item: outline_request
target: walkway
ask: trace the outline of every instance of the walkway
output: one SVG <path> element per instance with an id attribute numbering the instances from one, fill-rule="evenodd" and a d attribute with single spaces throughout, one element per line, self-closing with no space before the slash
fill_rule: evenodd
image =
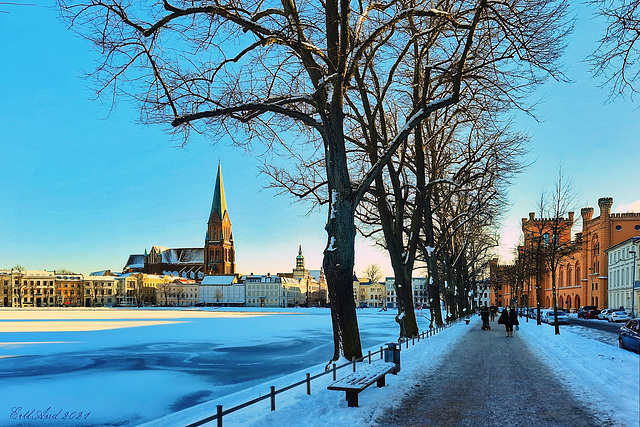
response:
<path id="1" fill-rule="evenodd" d="M 401 404 L 377 420 L 379 426 L 570 426 L 614 426 L 610 421 L 597 419 L 591 411 L 573 398 L 570 393 L 548 368 L 533 355 L 519 333 L 514 331 L 514 338 L 505 337 L 504 327 L 491 321 L 492 331 L 482 331 L 480 321 L 477 316 L 469 326 L 470 330 L 456 345 L 446 362 L 439 365 L 431 374 L 418 379 L 414 392 L 403 400 Z"/>

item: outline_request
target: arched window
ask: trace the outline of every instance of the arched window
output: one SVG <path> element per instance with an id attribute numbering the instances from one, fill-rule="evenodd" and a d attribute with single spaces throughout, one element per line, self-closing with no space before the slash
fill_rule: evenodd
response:
<path id="1" fill-rule="evenodd" d="M 574 284 L 576 285 L 580 285 L 581 274 L 580 263 L 577 261 L 575 265 L 575 279 Z"/>
<path id="2" fill-rule="evenodd" d="M 575 306 L 576 308 L 580 307 L 580 298 L 577 294 L 575 297 Z"/>

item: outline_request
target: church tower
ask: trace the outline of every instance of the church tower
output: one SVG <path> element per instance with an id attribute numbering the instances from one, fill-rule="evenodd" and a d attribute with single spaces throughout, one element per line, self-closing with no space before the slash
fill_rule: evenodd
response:
<path id="1" fill-rule="evenodd" d="M 302 253 L 301 245 L 299 245 L 299 250 L 298 255 L 296 258 L 296 269 L 304 269 L 304 257 Z"/>
<path id="2" fill-rule="evenodd" d="M 206 233 L 204 251 L 205 275 L 235 275 L 235 252 L 230 220 L 228 212 L 221 171 L 221 167 L 219 163 L 214 191 L 213 200 Z"/>
<path id="3" fill-rule="evenodd" d="M 296 279 L 302 279 L 308 276 L 308 270 L 305 269 L 305 264 L 304 257 L 302 253 L 301 244 L 299 247 L 298 257 L 297 255 L 296 260 L 296 266 L 293 270 L 293 278 Z"/>

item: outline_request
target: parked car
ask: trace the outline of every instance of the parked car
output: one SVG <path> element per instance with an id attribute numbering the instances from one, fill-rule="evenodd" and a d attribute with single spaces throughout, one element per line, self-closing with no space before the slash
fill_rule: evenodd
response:
<path id="1" fill-rule="evenodd" d="M 584 306 L 579 308 L 577 315 L 578 318 L 582 318 L 588 312 L 594 310 L 598 309 L 597 308 L 597 307 L 592 305 L 590 306 Z"/>
<path id="2" fill-rule="evenodd" d="M 554 310 L 548 309 L 541 313 L 541 321 L 546 323 L 553 324 L 555 323 L 555 315 Z M 570 324 L 569 318 L 567 314 L 562 310 L 558 310 L 557 313 L 558 324 Z"/>
<path id="3" fill-rule="evenodd" d="M 548 316 L 550 310 L 552 313 L 552 310 L 546 309 L 541 309 L 540 314 L 540 318 L 541 322 L 546 323 L 548 320 Z"/>
<path id="4" fill-rule="evenodd" d="M 631 319 L 630 315 L 624 311 L 615 311 L 608 315 L 607 320 L 610 322 L 625 322 Z"/>
<path id="5" fill-rule="evenodd" d="M 598 317 L 601 312 L 601 310 L 595 309 L 585 313 L 583 316 L 584 319 L 598 319 Z"/>
<path id="6" fill-rule="evenodd" d="M 639 328 L 640 324 L 638 319 L 630 319 L 624 326 L 620 328 L 619 336 L 619 340 L 618 340 L 620 348 L 626 349 L 640 354 L 640 332 Z"/>
<path id="7" fill-rule="evenodd" d="M 598 315 L 598 319 L 601 320 L 607 320 L 607 316 L 615 310 L 610 308 L 609 308 L 601 311 L 602 312 Z"/>

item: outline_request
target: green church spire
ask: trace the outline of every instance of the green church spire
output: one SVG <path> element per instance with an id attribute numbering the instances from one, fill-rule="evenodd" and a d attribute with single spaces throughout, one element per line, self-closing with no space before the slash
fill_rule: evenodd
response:
<path id="1" fill-rule="evenodd" d="M 221 166 L 219 162 L 214 192 L 211 210 L 210 214 L 210 218 L 212 217 L 214 212 L 217 212 L 221 220 L 224 218 L 224 215 L 227 211 L 227 207 L 226 200 L 223 183 L 221 171 Z"/>

